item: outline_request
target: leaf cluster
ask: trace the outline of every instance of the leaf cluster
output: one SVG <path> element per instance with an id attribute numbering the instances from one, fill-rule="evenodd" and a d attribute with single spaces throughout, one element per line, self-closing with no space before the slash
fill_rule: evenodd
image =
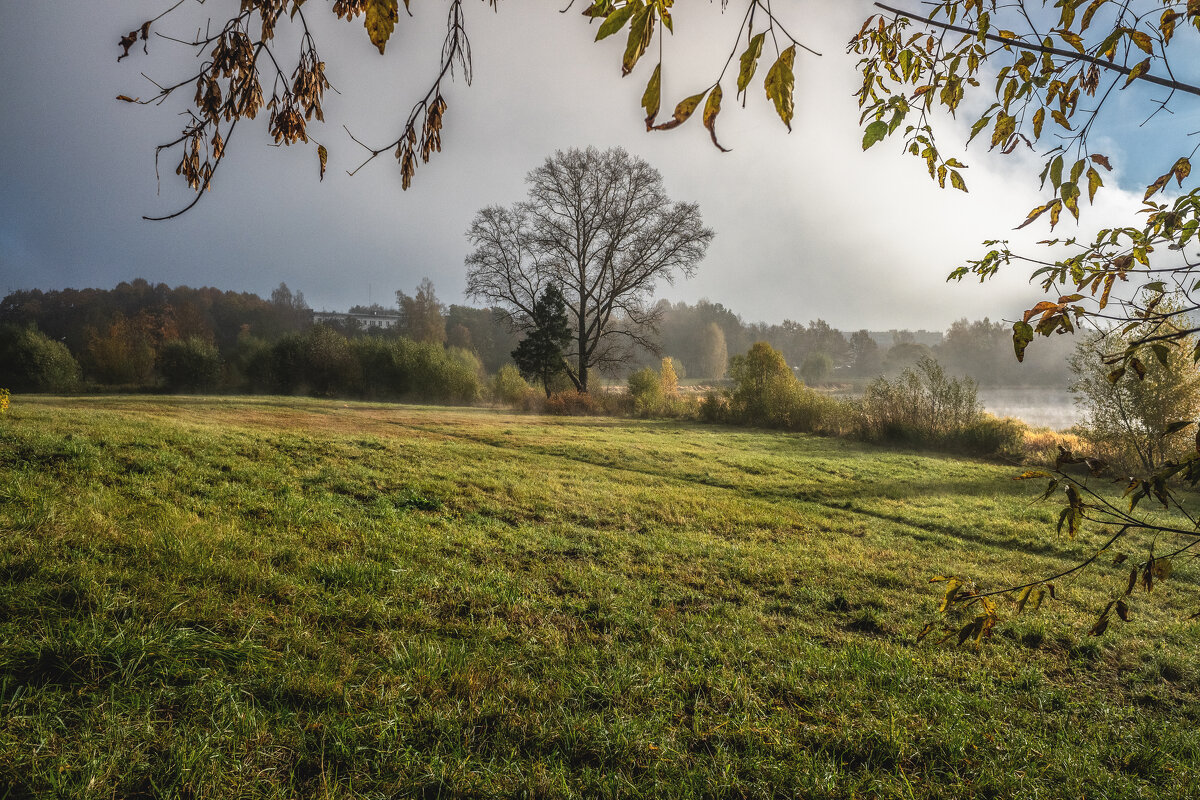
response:
<path id="1" fill-rule="evenodd" d="M 118 95 L 120 101 L 141 104 L 160 104 L 179 90 L 193 85 L 195 90 L 181 135 L 156 147 L 156 157 L 170 150 L 179 154 L 176 172 L 198 196 L 180 212 L 150 219 L 170 219 L 193 207 L 203 191 L 210 190 L 215 172 L 224 157 L 229 140 L 241 120 L 253 120 L 265 109 L 268 132 L 276 146 L 315 143 L 320 179 L 328 167 L 328 148 L 312 139 L 311 123 L 324 121 L 323 96 L 332 87 L 306 18 L 305 0 L 241 0 L 237 12 L 220 21 L 209 20 L 204 32 L 183 40 L 159 31 L 161 20 L 184 5 L 179 2 L 120 39 L 120 60 L 130 56 L 133 45 L 143 41 L 143 53 L 148 55 L 151 33 L 192 50 L 200 67 L 173 83 L 155 83 L 158 92 L 147 98 Z M 424 96 L 415 103 L 396 139 L 383 147 L 372 147 L 351 136 L 368 154 L 365 163 L 393 150 L 401 171 L 403 188 L 408 188 L 417 167 L 441 149 L 441 131 L 447 104 L 441 92 L 442 81 L 458 66 L 470 83 L 471 63 L 461 0 L 450 0 L 446 34 L 436 75 Z M 399 0 L 334 0 L 330 10 L 339 20 L 361 19 L 368 38 L 382 56 L 399 20 Z M 277 27 L 288 24 L 299 32 L 299 53 L 290 71 L 278 48 Z"/>
<path id="2" fill-rule="evenodd" d="M 235 127 L 242 119 L 253 120 L 263 108 L 268 112 L 267 129 L 276 146 L 315 143 L 320 179 L 326 174 L 329 154 L 326 146 L 312 139 L 311 123 L 324 121 L 322 98 L 331 85 L 306 18 L 311 8 L 304 0 L 240 0 L 236 14 L 208 21 L 204 32 L 183 40 L 160 32 L 161 21 L 182 7 L 182 1 L 119 38 L 120 60 L 132 55 L 132 48 L 140 41 L 147 56 L 152 34 L 192 49 L 199 67 L 175 83 L 155 83 L 158 92 L 146 99 L 120 94 L 118 100 L 141 104 L 160 104 L 183 87 L 196 87 L 180 136 L 157 147 L 157 153 L 178 152 L 177 172 L 198 197 L 178 213 L 155 219 L 169 219 L 194 206 L 202 192 L 209 189 Z M 701 110 L 702 123 L 716 147 L 725 152 L 714 128 L 724 100 L 721 82 L 740 48 L 736 94 L 744 99 L 769 41 L 775 50 L 762 85 L 765 95 L 789 130 L 794 113 L 794 73 L 797 48 L 809 50 L 784 29 L 767 2 L 749 0 L 731 51 L 714 83 L 676 103 L 670 120 L 657 122 L 661 106 L 664 32 L 674 34 L 673 0 L 595 0 L 582 13 L 590 20 L 599 22 L 596 41 L 624 33 L 626 42 L 621 61 L 622 76 L 629 75 L 657 40 L 657 62 L 642 98 L 647 130 L 672 130 Z M 442 81 L 460 71 L 469 85 L 473 68 L 462 0 L 449 0 L 445 36 L 435 74 L 425 94 L 416 101 L 394 140 L 380 147 L 350 136 L 367 154 L 350 175 L 384 153 L 392 153 L 400 168 L 402 188 L 410 188 L 417 167 L 441 149 L 441 132 L 447 107 Z M 340 20 L 361 20 L 368 39 L 383 56 L 400 20 L 400 0 L 334 0 L 329 11 Z M 289 72 L 275 34 L 286 25 L 300 32 L 301 50 Z M 403 0 L 404 10 L 409 11 L 410 0 Z M 494 9 L 498 0 L 485 0 Z"/>
<path id="3" fill-rule="evenodd" d="M 629 75 L 652 43 L 657 32 L 659 36 L 658 60 L 642 95 L 641 104 L 646 113 L 646 130 L 671 130 L 685 123 L 703 104 L 702 121 L 714 145 L 724 153 L 728 150 L 718 142 L 715 125 L 722 106 L 724 92 L 721 84 L 734 59 L 738 57 L 737 96 L 744 99 L 763 55 L 766 38 L 770 36 L 775 48 L 775 57 L 767 71 L 763 86 L 766 96 L 789 131 L 794 114 L 795 59 L 798 47 L 810 50 L 785 31 L 767 4 L 754 0 L 748 3 L 736 36 L 734 46 L 714 83 L 678 101 L 669 120 L 659 123 L 657 118 L 661 110 L 664 54 L 661 30 L 674 34 L 674 23 L 670 12 L 674 0 L 596 0 L 583 11 L 586 17 L 602 20 L 596 35 L 598 41 L 628 29 L 625 49 L 622 60 L 622 76 Z M 785 47 L 780 47 L 779 36 L 791 43 Z M 766 26 L 763 30 L 756 29 L 756 18 Z"/>
<path id="4" fill-rule="evenodd" d="M 1045 218 L 1053 231 L 1065 211 L 1078 221 L 1082 196 L 1093 202 L 1114 165 L 1089 143 L 1116 115 L 1120 92 L 1154 86 L 1166 94 L 1152 100 L 1142 137 L 1155 137 L 1152 123 L 1179 102 L 1194 102 L 1200 87 L 1179 80 L 1171 58 L 1193 44 L 1200 25 L 1200 4 L 1170 1 L 1060 0 L 1050 9 L 1035 9 L 1030 2 L 998 3 L 993 0 L 942 0 L 921 14 L 876 2 L 885 13 L 870 16 L 849 46 L 858 55 L 862 83 L 858 93 L 866 149 L 894 135 L 902 136 L 905 151 L 924 160 L 937 182 L 965 190 L 960 161 L 942 155 L 933 133 L 937 114 L 978 107 L 968 141 L 986 137 L 989 148 L 1008 155 L 1021 148 L 1037 152 L 1043 163 L 1038 179 L 1045 196 L 1016 227 L 1023 228 Z M 1089 241 L 1070 238 L 1042 241 L 1054 254 L 1041 258 L 1012 252 L 1006 241 L 986 241 L 987 253 L 950 273 L 953 280 L 973 275 L 985 280 L 1016 259 L 1036 266 L 1033 275 L 1046 293 L 1061 296 L 1057 302 L 1038 301 L 1013 328 L 1014 348 L 1019 360 L 1034 337 L 1075 331 L 1082 322 L 1114 322 L 1141 327 L 1146 333 L 1114 357 L 1114 368 L 1142 371 L 1147 346 L 1176 343 L 1194 332 L 1186 316 L 1198 307 L 1190 296 L 1197 288 L 1193 265 L 1182 253 L 1200 230 L 1200 197 L 1194 189 L 1164 200 L 1156 199 L 1172 185 L 1181 192 L 1191 172 L 1191 144 L 1173 145 L 1146 138 L 1171 166 L 1144 188 L 1143 222 L 1103 228 Z M 1184 300 L 1169 314 L 1154 307 L 1168 294 Z M 1139 287 L 1161 296 L 1150 302 L 1137 301 Z M 1124 283 L 1132 284 L 1127 291 L 1114 290 Z"/>

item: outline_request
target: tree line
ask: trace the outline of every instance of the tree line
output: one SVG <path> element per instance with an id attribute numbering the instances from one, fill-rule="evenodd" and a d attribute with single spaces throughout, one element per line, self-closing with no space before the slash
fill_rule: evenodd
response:
<path id="1" fill-rule="evenodd" d="M 344 375 L 363 374 L 339 390 L 323 377 L 304 378 L 296 366 L 300 339 L 312 344 L 311 362 L 332 339 L 313 333 L 312 313 L 302 295 L 282 283 L 266 299 L 252 293 L 151 283 L 139 278 L 110 289 L 19 290 L 0 299 L 0 368 L 6 387 L 18 391 L 69 391 L 84 385 L 130 389 L 297 392 L 414 396 L 416 391 L 382 391 L 365 377 L 373 362 L 368 358 Z M 1023 365 L 1014 361 L 1008 328 L 1001 322 L 958 320 L 932 346 L 918 342 L 916 332 L 896 330 L 883 337 L 860 330 L 846 334 L 820 319 L 808 322 L 748 323 L 722 303 L 702 300 L 693 304 L 663 300 L 649 308 L 657 323 L 625 361 L 608 365 L 609 377 L 621 380 L 640 368 L 657 366 L 662 355 L 670 355 L 680 379 L 727 380 L 729 360 L 761 341 L 771 345 L 797 374 L 809 384 L 897 374 L 928 357 L 936 358 L 949 374 L 974 379 L 979 385 L 1068 385 L 1072 337 L 1063 337 L 1029 353 Z M 354 306 L 345 317 L 318 325 L 349 343 L 363 339 L 426 345 L 466 354 L 479 363 L 480 380 L 510 363 L 526 335 L 513 328 L 504 309 L 441 303 L 432 282 L 425 278 L 412 294 L 397 290 L 395 306 Z M 350 314 L 375 314 L 398 320 L 393 328 L 367 328 Z M 275 352 L 273 367 L 263 362 L 267 351 Z M 891 347 L 880 346 L 876 340 L 891 339 Z"/>

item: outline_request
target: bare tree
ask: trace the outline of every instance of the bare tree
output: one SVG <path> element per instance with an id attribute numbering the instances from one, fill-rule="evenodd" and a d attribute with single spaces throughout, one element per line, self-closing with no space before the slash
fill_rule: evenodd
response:
<path id="1" fill-rule="evenodd" d="M 414 297 L 400 291 L 396 292 L 397 305 L 403 318 L 403 330 L 413 341 L 445 344 L 447 337 L 444 308 L 436 296 L 434 286 L 429 278 L 425 277 L 418 286 Z"/>
<path id="2" fill-rule="evenodd" d="M 528 327 L 536 297 L 550 284 L 559 286 L 566 300 L 573 334 L 567 373 L 578 391 L 587 392 L 590 372 L 626 362 L 635 344 L 656 350 L 648 337 L 659 314 L 648 302 L 659 279 L 672 283 L 677 273 L 690 278 L 714 234 L 703 226 L 697 204 L 671 201 L 664 192 L 661 175 L 651 165 L 619 148 L 602 151 L 592 148 L 559 151 L 527 175 L 529 198 L 510 207 L 486 207 L 477 214 L 467 235 L 475 249 L 467 258 L 467 294 L 504 308 L 518 327 Z"/>

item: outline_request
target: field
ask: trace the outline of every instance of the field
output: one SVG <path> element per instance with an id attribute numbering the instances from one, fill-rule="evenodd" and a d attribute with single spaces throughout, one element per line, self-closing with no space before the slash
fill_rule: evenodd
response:
<path id="1" fill-rule="evenodd" d="M 1058 601 L 1007 622 L 979 649 L 913 641 L 940 599 L 931 574 L 966 575 L 990 587 L 1053 571 L 1086 552 L 1091 535 L 1074 542 L 1053 533 L 1057 512 L 1006 467 L 804 436 L 649 421 L 537 418 L 489 411 L 282 399 L 18 398 L 0 424 L 0 797 L 945 797 L 1195 797 L 1200 789 L 1200 672 L 1195 661 L 1198 624 L 1178 621 L 1197 606 L 1195 568 L 1180 568 L 1150 595 L 1134 595 L 1134 620 L 1093 638 L 1086 630 L 1116 588 L 1112 565 L 1058 585 Z"/>

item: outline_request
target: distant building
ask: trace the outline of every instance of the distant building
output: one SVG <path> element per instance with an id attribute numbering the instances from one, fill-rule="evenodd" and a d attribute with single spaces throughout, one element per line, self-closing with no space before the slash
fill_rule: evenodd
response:
<path id="1" fill-rule="evenodd" d="M 401 316 L 397 314 L 330 312 L 322 311 L 313 313 L 313 324 L 330 323 L 338 323 L 355 326 L 365 329 L 390 329 L 399 325 L 401 321 Z"/>
<path id="2" fill-rule="evenodd" d="M 868 335 L 881 350 L 887 350 L 897 343 L 907 341 L 933 348 L 943 343 L 944 335 L 942 331 L 929 331 L 924 329 L 915 331 L 899 331 L 895 330 L 887 331 L 868 331 Z"/>

